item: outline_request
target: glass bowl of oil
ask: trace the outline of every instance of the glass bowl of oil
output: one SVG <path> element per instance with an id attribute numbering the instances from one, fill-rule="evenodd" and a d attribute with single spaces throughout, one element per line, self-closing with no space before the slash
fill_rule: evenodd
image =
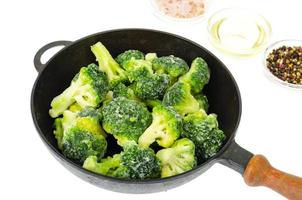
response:
<path id="1" fill-rule="evenodd" d="M 228 54 L 240 56 L 249 56 L 254 55 L 258 53 L 264 49 L 267 45 L 270 39 L 272 30 L 269 22 L 263 16 L 252 10 L 243 8 L 226 8 L 215 13 L 209 18 L 208 23 L 208 30 L 209 38 L 212 44 L 218 49 Z"/>

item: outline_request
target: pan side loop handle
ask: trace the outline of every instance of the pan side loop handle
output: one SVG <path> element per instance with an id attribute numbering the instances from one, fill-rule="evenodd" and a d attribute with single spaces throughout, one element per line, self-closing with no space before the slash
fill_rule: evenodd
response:
<path id="1" fill-rule="evenodd" d="M 71 44 L 72 43 L 71 41 L 61 40 L 62 41 L 57 41 L 49 43 L 42 47 L 38 50 L 34 57 L 34 65 L 38 73 L 42 71 L 46 65 L 41 62 L 41 58 L 44 53 L 50 49 L 54 47 L 60 46 L 64 46 L 65 47 Z"/>
<path id="2" fill-rule="evenodd" d="M 265 186 L 279 193 L 285 197 L 291 200 L 302 200 L 302 178 L 283 172 L 271 166 L 267 159 L 261 155 L 254 155 L 249 162 L 244 173 L 244 179 L 247 185 L 252 186 Z"/>

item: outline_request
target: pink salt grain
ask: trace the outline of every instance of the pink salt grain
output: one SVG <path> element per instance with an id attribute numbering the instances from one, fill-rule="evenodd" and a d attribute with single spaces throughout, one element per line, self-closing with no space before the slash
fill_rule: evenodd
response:
<path id="1" fill-rule="evenodd" d="M 197 17 L 205 13 L 205 5 L 204 0 L 156 0 L 157 5 L 160 11 L 166 15 L 171 17 L 178 18 L 190 18 Z"/>

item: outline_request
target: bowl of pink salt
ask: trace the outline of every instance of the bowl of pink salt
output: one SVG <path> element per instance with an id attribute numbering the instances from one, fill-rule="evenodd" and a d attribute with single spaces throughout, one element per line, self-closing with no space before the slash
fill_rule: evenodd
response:
<path id="1" fill-rule="evenodd" d="M 151 2 L 155 11 L 155 14 L 161 18 L 176 21 L 197 21 L 204 18 L 204 16 L 207 10 L 209 4 L 209 0 L 151 0 Z"/>

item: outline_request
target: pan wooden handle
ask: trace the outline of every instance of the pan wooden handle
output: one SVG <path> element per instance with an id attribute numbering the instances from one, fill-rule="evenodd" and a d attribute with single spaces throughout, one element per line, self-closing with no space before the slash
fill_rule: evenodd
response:
<path id="1" fill-rule="evenodd" d="M 265 186 L 272 189 L 287 198 L 293 200 L 302 200 L 302 178 L 291 175 L 276 169 L 269 164 L 268 160 L 264 156 L 260 155 L 256 155 L 252 157 L 247 166 L 244 173 L 244 179 L 247 185 L 252 186 Z"/>

